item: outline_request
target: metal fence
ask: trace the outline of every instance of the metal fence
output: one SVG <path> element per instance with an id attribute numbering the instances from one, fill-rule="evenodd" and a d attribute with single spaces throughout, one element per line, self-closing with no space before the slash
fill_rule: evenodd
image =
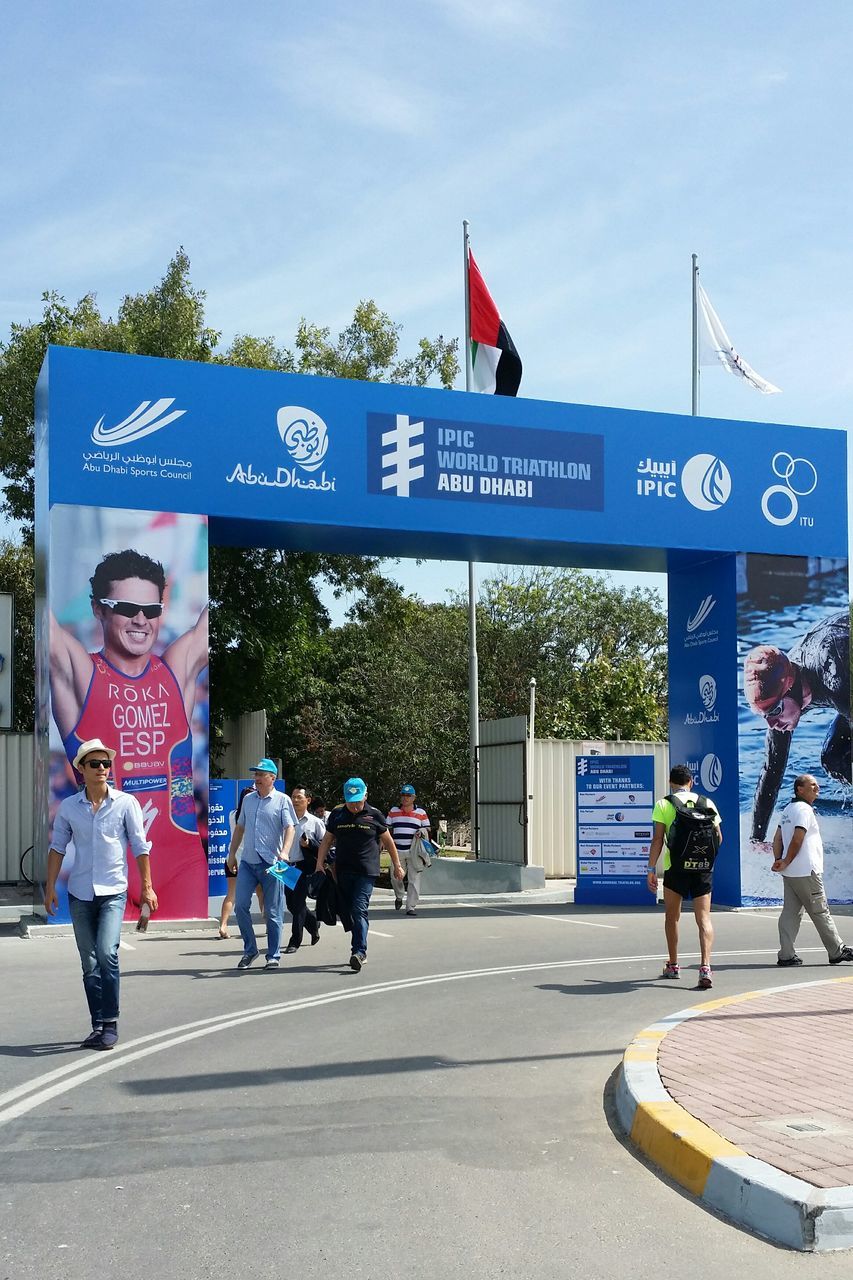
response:
<path id="1" fill-rule="evenodd" d="M 0 883 L 15 883 L 19 880 L 21 855 L 33 843 L 34 735 L 2 733 L 0 737 L 0 827 Z"/>

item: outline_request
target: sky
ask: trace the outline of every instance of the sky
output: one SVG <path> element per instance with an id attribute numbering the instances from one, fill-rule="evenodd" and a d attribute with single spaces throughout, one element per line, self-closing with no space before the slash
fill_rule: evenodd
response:
<path id="1" fill-rule="evenodd" d="M 402 351 L 413 350 L 420 336 L 462 336 L 462 218 L 470 219 L 473 251 L 523 360 L 522 396 L 681 413 L 690 412 L 691 253 L 698 253 L 701 280 L 740 354 L 783 393 L 764 397 L 720 369 L 702 370 L 701 412 L 717 417 L 847 428 L 853 378 L 853 247 L 848 149 L 853 89 L 849 68 L 853 13 L 848 0 L 686 3 L 681 0 L 429 0 L 395 6 L 379 0 L 225 4 L 150 0 L 139 6 L 86 7 L 36 0 L 7 18 L 0 50 L 0 99 L 4 122 L 0 191 L 0 341 L 13 323 L 38 318 L 44 289 L 74 300 L 92 290 L 103 312 L 113 313 L 123 295 L 153 287 L 180 244 L 191 258 L 193 284 L 207 292 L 207 321 L 229 338 L 247 332 L 291 342 L 301 316 L 337 332 L 362 298 L 372 298 L 403 327 Z M 406 585 L 431 600 L 466 582 L 466 566 L 408 564 L 398 570 Z"/>

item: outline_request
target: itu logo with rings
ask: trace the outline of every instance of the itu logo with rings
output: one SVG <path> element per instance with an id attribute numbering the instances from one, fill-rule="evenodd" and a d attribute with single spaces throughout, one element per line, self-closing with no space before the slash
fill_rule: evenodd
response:
<path id="1" fill-rule="evenodd" d="M 761 508 L 764 517 L 774 526 L 783 527 L 791 524 L 799 515 L 799 499 L 813 493 L 818 483 L 817 469 L 809 460 L 781 451 L 774 455 L 771 466 L 773 473 L 782 482 L 770 485 L 762 495 Z M 801 523 L 813 524 L 813 517 L 801 517 Z"/>

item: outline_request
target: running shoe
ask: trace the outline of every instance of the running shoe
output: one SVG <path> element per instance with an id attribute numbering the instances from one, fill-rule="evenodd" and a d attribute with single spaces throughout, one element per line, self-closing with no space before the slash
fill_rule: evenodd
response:
<path id="1" fill-rule="evenodd" d="M 702 990 L 711 989 L 713 985 L 711 967 L 707 966 L 701 966 L 699 971 L 698 988 Z"/>
<path id="2" fill-rule="evenodd" d="M 680 979 L 680 968 L 678 964 L 667 961 L 662 972 L 661 977 L 665 979 Z"/>

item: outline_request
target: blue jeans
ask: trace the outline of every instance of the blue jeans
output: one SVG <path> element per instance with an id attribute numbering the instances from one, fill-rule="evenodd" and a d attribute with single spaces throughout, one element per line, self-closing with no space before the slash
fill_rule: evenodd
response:
<path id="1" fill-rule="evenodd" d="M 245 955 L 255 954 L 259 951 L 251 918 L 251 903 L 256 885 L 261 885 L 264 897 L 264 911 L 267 929 L 267 943 L 266 960 L 280 959 L 284 896 L 284 886 L 276 877 L 267 875 L 267 864 L 250 864 L 244 859 L 239 863 L 235 900 L 235 914 L 243 942 Z"/>
<path id="2" fill-rule="evenodd" d="M 127 897 L 126 891 L 118 894 L 96 896 L 90 901 L 79 899 L 69 893 L 69 907 L 76 941 L 82 965 L 83 982 L 93 1028 L 100 1028 L 104 1022 L 116 1021 L 119 1016 L 119 993 L 120 979 L 118 954 L 121 928 Z"/>
<path id="3" fill-rule="evenodd" d="M 339 869 L 337 876 L 338 890 L 351 916 L 352 924 L 352 953 L 367 956 L 367 940 L 369 923 L 368 916 L 369 903 L 375 882 L 372 877 Z"/>

